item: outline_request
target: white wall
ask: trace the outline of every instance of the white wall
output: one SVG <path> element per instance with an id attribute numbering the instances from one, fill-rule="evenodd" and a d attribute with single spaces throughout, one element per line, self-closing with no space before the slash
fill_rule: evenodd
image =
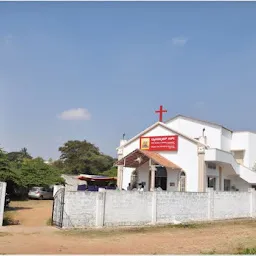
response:
<path id="1" fill-rule="evenodd" d="M 175 170 L 167 169 L 167 191 L 171 192 L 175 192 L 179 190 L 179 182 L 178 184 L 180 172 L 179 170 Z M 175 186 L 170 186 L 171 181 L 173 183 L 175 183 Z M 187 182 L 186 184 L 186 189 L 187 187 Z"/>
<path id="2" fill-rule="evenodd" d="M 256 134 L 254 133 L 248 133 L 249 135 L 249 148 L 248 155 L 249 153 L 248 159 L 249 157 L 249 162 L 247 168 L 248 166 L 251 170 L 256 163 Z"/>
<path id="3" fill-rule="evenodd" d="M 152 210 L 152 194 L 149 192 L 145 193 L 135 192 L 127 191 L 129 192 L 124 192 L 116 193 L 114 192 L 106 193 L 106 198 L 104 210 L 104 226 L 114 226 L 119 225 L 126 226 L 139 225 L 143 225 L 147 224 L 151 222 Z"/>
<path id="4" fill-rule="evenodd" d="M 172 192 L 161 192 L 156 194 L 157 196 L 156 204 L 157 206 L 156 223 L 171 223 L 174 221 L 192 221 L 203 220 L 208 218 L 208 193 L 194 193 Z"/>
<path id="5" fill-rule="evenodd" d="M 238 150 L 245 150 L 244 158 L 244 162 L 243 164 L 247 167 L 249 167 L 250 163 L 249 146 L 249 133 L 247 132 L 233 132 L 231 146 L 231 150 L 235 151 Z"/>
<path id="6" fill-rule="evenodd" d="M 196 192 L 198 189 L 198 164 L 197 147 L 196 143 L 192 142 L 185 138 L 179 135 L 178 138 L 178 152 L 172 151 L 158 151 L 158 153 L 174 163 L 180 167 L 184 170 L 186 174 L 187 186 L 187 191 L 192 192 Z M 157 126 L 152 130 L 142 136 L 161 136 L 176 135 L 168 130 L 161 126 Z M 139 138 L 129 144 L 125 148 L 124 146 L 123 155 L 126 156 L 134 150 L 140 148 L 140 138 Z M 126 189 L 130 180 L 130 173 L 126 172 L 126 169 L 124 167 L 124 173 L 123 184 L 123 188 Z M 148 185 L 148 180 L 145 175 L 146 182 Z"/>
<path id="7" fill-rule="evenodd" d="M 246 132 L 234 132 L 232 136 L 231 150 L 245 150 L 244 156 L 244 160 L 243 165 L 250 169 L 253 168 L 253 167 L 256 162 L 256 134 L 254 133 L 249 132 L 245 131 Z"/>
<path id="8" fill-rule="evenodd" d="M 254 189 L 249 192 L 213 192 L 212 190 L 206 193 L 163 192 L 148 192 L 126 191 L 85 192 L 80 191 L 76 192 L 66 192 L 65 201 L 64 228 L 89 227 L 118 226 L 145 225 L 165 223 L 167 224 L 176 221 L 186 222 L 195 221 L 208 221 L 216 219 L 225 219 L 249 217 L 256 217 L 256 194 Z"/>
<path id="9" fill-rule="evenodd" d="M 222 219 L 241 218 L 245 218 L 250 217 L 250 200 L 251 200 L 249 192 L 217 192 L 215 193 L 214 194 L 214 208 L 213 219 Z"/>
<path id="10" fill-rule="evenodd" d="M 131 168 L 123 167 L 123 179 L 122 188 L 126 190 L 128 186 L 128 185 L 131 181 L 131 176 L 132 172 L 136 169 L 135 168 Z"/>
<path id="11" fill-rule="evenodd" d="M 230 175 L 226 173 L 225 174 L 225 169 L 223 169 L 222 176 L 222 190 L 224 190 L 224 179 L 229 179 L 231 182 L 231 187 L 234 186 L 238 189 L 239 189 L 240 192 L 243 192 L 248 191 L 248 190 L 251 186 L 252 185 L 248 183 L 242 179 L 237 175 Z"/>
<path id="12" fill-rule="evenodd" d="M 160 152 L 160 154 L 180 167 L 185 171 L 187 184 L 186 188 L 188 192 L 194 192 L 198 191 L 198 163 L 197 146 L 196 144 L 190 141 L 189 141 L 181 136 L 179 136 L 178 139 L 178 152 Z"/>
<path id="13" fill-rule="evenodd" d="M 138 168 L 137 167 L 138 171 L 138 180 L 140 184 L 140 182 L 144 182 L 146 183 L 145 190 L 145 191 L 149 191 L 150 187 L 149 178 L 149 162 L 146 162 L 146 163 Z"/>
<path id="14" fill-rule="evenodd" d="M 63 216 L 63 227 L 73 227 L 71 228 L 84 227 L 95 226 L 96 220 L 96 215 L 97 209 L 96 200 L 98 193 L 96 192 L 74 191 L 76 192 L 65 191 L 65 200 Z"/>
<path id="15" fill-rule="evenodd" d="M 223 128 L 221 128 L 222 133 L 221 134 L 221 149 L 225 151 L 230 151 L 231 149 L 232 133 L 232 132 L 227 130 Z"/>
<path id="16" fill-rule="evenodd" d="M 180 117 L 178 118 L 170 121 L 166 123 L 167 126 L 176 130 L 188 136 L 193 138 L 197 138 L 202 136 L 203 128 L 205 128 L 205 132 L 204 133 L 207 138 L 207 143 L 210 147 L 215 148 L 221 148 L 222 146 L 222 133 L 221 128 L 218 128 L 205 123 L 198 122 L 183 118 L 184 117 Z M 226 148 L 227 143 L 224 143 L 224 144 Z"/>

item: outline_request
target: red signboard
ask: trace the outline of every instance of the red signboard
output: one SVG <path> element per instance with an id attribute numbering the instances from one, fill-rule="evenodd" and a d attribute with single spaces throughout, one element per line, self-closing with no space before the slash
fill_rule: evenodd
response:
<path id="1" fill-rule="evenodd" d="M 176 135 L 172 135 L 174 136 L 159 136 L 141 137 L 140 140 L 140 148 L 141 150 L 158 151 L 177 151 L 178 149 L 178 136 Z"/>

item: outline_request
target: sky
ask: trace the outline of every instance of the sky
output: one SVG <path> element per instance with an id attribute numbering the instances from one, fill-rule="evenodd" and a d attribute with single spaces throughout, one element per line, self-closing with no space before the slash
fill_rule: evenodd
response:
<path id="1" fill-rule="evenodd" d="M 17 151 L 26 146 L 33 157 L 40 156 L 46 159 L 59 157 L 58 148 L 69 140 L 86 140 L 98 146 L 103 153 L 116 157 L 116 149 L 123 134 L 129 139 L 157 121 L 158 117 L 154 112 L 161 104 L 168 111 L 164 116 L 165 120 L 179 114 L 219 123 L 233 130 L 256 130 L 255 106 L 256 84 L 256 2 L 19 2 L 0 2 L 0 146 L 7 151 Z"/>

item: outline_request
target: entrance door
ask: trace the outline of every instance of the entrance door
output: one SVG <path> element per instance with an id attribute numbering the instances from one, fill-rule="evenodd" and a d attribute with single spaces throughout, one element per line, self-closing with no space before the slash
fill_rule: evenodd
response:
<path id="1" fill-rule="evenodd" d="M 157 169 L 155 175 L 155 187 L 158 188 L 160 187 L 162 190 L 167 190 L 167 172 L 165 167 L 157 167 Z"/>

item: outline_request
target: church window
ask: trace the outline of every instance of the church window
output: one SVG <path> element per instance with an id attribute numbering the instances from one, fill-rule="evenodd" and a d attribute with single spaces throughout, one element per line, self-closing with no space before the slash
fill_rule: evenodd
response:
<path id="1" fill-rule="evenodd" d="M 185 192 L 186 190 L 186 175 L 184 171 L 182 171 L 179 176 L 179 191 L 181 192 Z"/>

